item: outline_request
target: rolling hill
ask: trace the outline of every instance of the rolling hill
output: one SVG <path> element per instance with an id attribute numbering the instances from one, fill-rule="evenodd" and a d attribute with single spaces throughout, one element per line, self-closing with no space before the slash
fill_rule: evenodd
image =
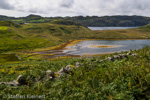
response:
<path id="1" fill-rule="evenodd" d="M 32 13 L 31 15 L 24 17 L 17 17 L 19 18 L 4 16 L 0 15 L 0 21 L 9 20 L 20 24 L 29 23 L 46 23 L 56 20 L 65 20 L 70 21 L 81 24 L 81 25 L 86 26 L 103 26 L 101 27 L 108 26 L 122 26 L 126 27 L 133 26 L 141 26 L 146 25 L 150 23 L 150 17 L 140 16 L 135 16 L 137 15 L 131 16 L 124 15 L 120 16 L 122 15 L 110 16 L 100 16 L 102 17 L 96 16 L 82 16 L 66 17 L 44 17 L 37 15 L 33 15 Z"/>
<path id="2" fill-rule="evenodd" d="M 0 47 L 0 51 L 2 52 L 15 50 L 32 49 L 44 47 L 53 46 L 70 41 L 70 40 L 83 39 L 146 39 L 150 38 L 150 25 L 147 25 L 139 28 L 123 30 L 113 30 L 95 31 L 89 30 L 89 29 L 85 27 L 69 21 L 63 21 L 57 20 L 59 21 L 53 21 L 48 23 L 44 23 L 34 24 L 36 23 L 24 24 L 20 25 L 12 22 L 10 21 L 1 21 L 0 24 L 0 40 L 1 42 Z"/>

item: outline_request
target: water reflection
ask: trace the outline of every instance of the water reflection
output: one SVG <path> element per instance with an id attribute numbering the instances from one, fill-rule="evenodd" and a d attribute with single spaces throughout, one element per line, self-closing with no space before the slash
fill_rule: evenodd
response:
<path id="1" fill-rule="evenodd" d="M 126 29 L 137 28 L 139 27 L 88 27 L 89 29 L 94 30 L 109 30 L 122 29 Z"/>
<path id="2" fill-rule="evenodd" d="M 150 40 L 90 40 L 86 41 L 82 41 L 73 46 L 69 46 L 64 48 L 66 49 L 62 51 L 64 52 L 71 55 L 81 55 L 82 57 L 82 54 L 101 54 L 105 53 L 114 52 L 127 51 L 131 49 L 133 50 L 137 49 L 141 49 L 143 47 L 148 45 L 149 47 L 150 45 Z"/>
<path id="3" fill-rule="evenodd" d="M 140 49 L 144 47 L 145 46 L 150 46 L 150 40 L 84 40 L 86 41 L 81 41 L 73 45 L 62 48 L 64 49 L 58 50 L 54 50 L 38 52 L 34 52 L 34 53 L 43 54 L 53 54 L 51 55 L 46 55 L 46 57 L 55 58 L 55 57 L 68 56 L 82 56 L 86 54 L 86 55 L 90 55 L 103 54 L 115 52 L 128 51 L 131 49 L 133 50 L 138 49 Z"/>

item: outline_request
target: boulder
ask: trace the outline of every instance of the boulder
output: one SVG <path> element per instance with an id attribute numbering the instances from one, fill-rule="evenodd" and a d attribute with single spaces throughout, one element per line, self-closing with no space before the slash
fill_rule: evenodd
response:
<path id="1" fill-rule="evenodd" d="M 127 55 L 132 55 L 132 53 L 130 52 L 128 52 Z"/>
<path id="2" fill-rule="evenodd" d="M 120 60 L 120 56 L 118 55 L 114 55 L 113 58 L 116 59 Z"/>
<path id="3" fill-rule="evenodd" d="M 26 79 L 23 75 L 19 75 L 16 80 L 9 82 L 4 82 L 0 83 L 1 84 L 7 85 L 16 86 L 27 85 Z"/>
<path id="4" fill-rule="evenodd" d="M 55 77 L 55 75 L 53 71 L 49 70 L 47 72 L 46 70 L 46 75 L 48 79 L 54 79 Z"/>
<path id="5" fill-rule="evenodd" d="M 74 67 L 78 68 L 82 66 L 79 62 L 76 62 L 76 66 Z"/>
<path id="6" fill-rule="evenodd" d="M 65 76 L 65 73 L 64 72 L 60 73 L 59 72 L 55 72 L 55 77 L 58 78 L 56 77 L 61 77 Z"/>
<path id="7" fill-rule="evenodd" d="M 100 62 L 104 62 L 106 60 L 103 59 L 101 60 L 100 61 Z"/>
<path id="8" fill-rule="evenodd" d="M 119 54 L 120 58 L 124 58 L 125 56 L 125 54 L 120 54 L 120 56 Z"/>
<path id="9" fill-rule="evenodd" d="M 132 56 L 137 56 L 137 54 L 132 54 Z"/>
<path id="10" fill-rule="evenodd" d="M 67 65 L 66 68 L 61 68 L 58 72 L 54 73 L 56 74 L 56 76 L 60 77 L 65 75 L 65 73 L 68 74 L 73 74 L 72 71 L 75 67 L 76 69 L 76 66 L 71 65 Z"/>
<path id="11" fill-rule="evenodd" d="M 123 58 L 127 58 L 129 57 L 125 54 L 120 54 L 120 57 Z"/>
<path id="12" fill-rule="evenodd" d="M 114 61 L 114 58 L 112 57 L 108 57 L 108 60 L 113 61 Z"/>
<path id="13" fill-rule="evenodd" d="M 71 72 L 73 69 L 73 68 L 71 65 L 67 65 L 65 69 L 66 69 L 67 72 Z"/>
<path id="14" fill-rule="evenodd" d="M 23 75 L 19 75 L 16 80 L 13 81 L 15 81 L 19 84 L 17 85 L 26 85 L 27 84 L 26 79 Z"/>
<path id="15" fill-rule="evenodd" d="M 18 86 L 18 81 L 17 83 L 15 79 L 14 81 L 10 82 L 4 82 L 0 83 L 1 84 L 5 85 Z"/>
<path id="16" fill-rule="evenodd" d="M 63 74 L 61 73 L 73 74 L 72 71 L 75 67 L 76 68 L 75 66 L 71 65 L 67 65 L 66 68 L 62 68 L 58 73 L 60 73 Z"/>
<path id="17" fill-rule="evenodd" d="M 61 68 L 59 72 L 58 70 L 58 73 L 66 73 L 68 71 L 64 68 Z"/>

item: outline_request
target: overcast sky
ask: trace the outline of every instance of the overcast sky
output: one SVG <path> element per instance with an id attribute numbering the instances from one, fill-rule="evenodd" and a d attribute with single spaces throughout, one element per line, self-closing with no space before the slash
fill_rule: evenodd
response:
<path id="1" fill-rule="evenodd" d="M 150 0 L 0 0 L 0 15 L 15 16 L 15 17 L 26 16 L 30 14 L 36 14 L 47 17 L 54 16 L 77 16 L 79 15 L 88 16 L 86 15 L 91 16 L 96 15 L 96 16 L 115 15 L 135 15 L 150 16 Z"/>

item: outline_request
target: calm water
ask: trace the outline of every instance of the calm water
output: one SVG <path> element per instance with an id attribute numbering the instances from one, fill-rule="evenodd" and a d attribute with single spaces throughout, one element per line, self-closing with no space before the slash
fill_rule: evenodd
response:
<path id="1" fill-rule="evenodd" d="M 109 30 L 122 29 L 127 29 L 136 28 L 138 27 L 88 27 L 89 29 L 94 30 Z"/>
<path id="2" fill-rule="evenodd" d="M 66 47 L 66 50 L 63 50 L 63 53 L 66 53 L 68 55 L 82 55 L 80 56 L 87 54 L 89 55 L 94 54 L 102 54 L 107 53 L 114 52 L 129 51 L 130 49 L 134 50 L 136 49 L 140 49 L 146 46 L 150 46 L 150 40 L 90 40 L 86 41 L 82 41 L 78 43 L 75 45 Z M 102 48 L 94 47 L 97 46 L 112 46 L 110 47 Z"/>
<path id="3" fill-rule="evenodd" d="M 94 54 L 92 55 L 99 54 L 103 54 L 117 52 L 125 51 L 129 51 L 130 49 L 134 50 L 136 49 L 140 49 L 146 46 L 150 46 L 150 40 L 87 40 L 79 42 L 77 44 L 70 46 L 65 47 L 62 49 L 58 50 L 54 50 L 38 52 L 34 52 L 34 53 L 47 54 L 53 54 L 55 55 L 50 55 L 45 57 L 55 58 L 53 57 L 66 56 L 70 56 L 68 55 L 75 56 L 91 55 Z M 98 47 L 101 46 L 101 48 Z M 105 47 L 107 48 L 104 48 Z"/>

